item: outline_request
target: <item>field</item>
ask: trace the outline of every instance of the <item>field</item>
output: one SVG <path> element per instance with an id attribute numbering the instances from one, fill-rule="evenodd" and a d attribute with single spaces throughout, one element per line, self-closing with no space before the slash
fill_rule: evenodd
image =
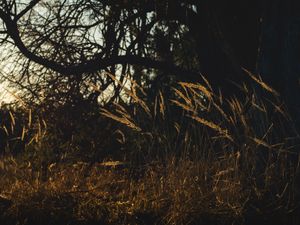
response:
<path id="1" fill-rule="evenodd" d="M 299 224 L 298 217 L 300 200 L 297 135 L 286 111 L 277 101 L 276 93 L 263 82 L 257 81 L 257 85 L 267 98 L 259 97 L 254 90 L 243 87 L 243 96 L 226 99 L 214 93 L 208 82 L 205 86 L 194 83 L 180 83 L 172 89 L 173 97 L 165 99 L 162 92 L 151 102 L 145 101 L 143 89 L 139 87 L 127 93 L 135 102 L 135 107 L 131 108 L 121 104 L 116 104 L 110 108 L 103 108 L 99 110 L 101 116 L 116 126 L 109 142 L 113 151 L 99 159 L 98 150 L 87 152 L 86 145 L 78 140 L 86 140 L 91 131 L 86 131 L 92 124 L 78 123 L 78 135 L 62 145 L 65 152 L 55 153 L 52 144 L 60 141 L 56 126 L 50 125 L 48 121 L 34 116 L 34 112 L 17 115 L 24 120 L 18 120 L 16 112 L 9 112 L 10 129 L 17 130 L 18 121 L 23 121 L 22 138 L 29 136 L 23 153 L 13 154 L 7 149 L 0 162 L 0 202 L 1 224 L 22 224 L 26 225 L 49 224 L 80 224 L 84 225 L 103 224 L 223 224 Z M 97 139 L 105 140 L 100 127 Z"/>

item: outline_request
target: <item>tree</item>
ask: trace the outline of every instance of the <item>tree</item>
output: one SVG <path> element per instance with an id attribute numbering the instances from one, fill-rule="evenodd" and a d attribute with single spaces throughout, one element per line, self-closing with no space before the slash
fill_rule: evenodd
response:
<path id="1" fill-rule="evenodd" d="M 292 99 L 299 93 L 297 69 L 299 23 L 295 10 L 298 6 L 295 0 L 282 1 L 236 0 L 225 1 L 217 0 L 206 1 L 196 0 L 146 0 L 132 1 L 116 0 L 112 1 L 80 0 L 63 1 L 37 0 L 3 0 L 0 6 L 0 18 L 3 22 L 2 39 L 3 46 L 15 47 L 10 58 L 21 67 L 21 73 L 12 78 L 11 73 L 7 78 L 30 90 L 30 95 L 38 95 L 43 89 L 48 90 L 47 95 L 51 97 L 54 89 L 60 95 L 71 96 L 70 100 L 87 98 L 91 93 L 90 86 L 98 86 L 98 95 L 107 89 L 114 93 L 111 97 L 112 101 L 121 96 L 123 86 L 132 80 L 152 88 L 169 79 L 200 81 L 202 75 L 206 76 L 216 90 L 221 89 L 224 95 L 228 97 L 240 94 L 238 85 L 244 82 L 249 82 L 242 68 L 259 73 L 264 80 L 280 92 L 294 115 L 299 115 L 299 103 Z M 116 74 L 117 81 L 103 72 Z"/>
<path id="2" fill-rule="evenodd" d="M 202 1 L 182 0 L 171 1 L 165 0 L 157 1 L 143 0 L 132 3 L 125 1 L 93 1 L 89 0 L 57 1 L 42 1 L 34 0 L 25 2 L 14 0 L 4 0 L 0 12 L 0 17 L 4 23 L 3 33 L 7 35 L 3 40 L 12 42 L 24 56 L 33 62 L 67 77 L 72 77 L 76 76 L 79 81 L 82 74 L 93 73 L 101 71 L 119 64 L 139 65 L 145 68 L 153 68 L 173 73 L 182 79 L 200 79 L 199 72 L 209 77 L 212 82 L 219 86 L 226 80 L 236 81 L 240 79 L 241 71 L 241 66 L 238 59 L 240 55 L 235 53 L 244 44 L 241 37 L 235 34 L 244 34 L 242 26 L 238 27 L 236 20 L 242 19 L 249 24 L 253 35 L 253 43 L 257 43 L 257 18 L 256 1 L 246 4 L 254 8 L 250 13 L 256 13 L 253 20 L 243 15 L 249 8 L 235 0 L 225 4 L 220 1 L 214 1 L 206 2 Z M 200 67 L 183 69 L 176 61 L 163 58 L 158 59 L 157 54 L 162 46 L 153 49 L 149 44 L 154 37 L 153 29 L 159 27 L 169 40 L 173 38 L 173 43 L 168 44 L 174 45 L 174 37 L 180 35 L 194 41 L 197 56 Z M 243 65 L 253 67 L 254 53 L 242 60 Z M 229 30 L 233 25 L 238 29 L 231 34 Z M 177 42 L 173 49 L 181 44 Z M 158 43 L 164 43 L 160 39 Z"/>
<path id="3" fill-rule="evenodd" d="M 275 1 L 265 1 L 264 10 L 261 49 L 258 72 L 263 78 L 268 83 L 276 89 L 281 95 L 290 112 L 292 117 L 296 123 L 296 127 L 300 128 L 300 103 L 297 98 L 300 94 L 300 88 L 299 77 L 300 69 L 299 65 L 300 49 L 300 27 L 298 11 L 300 7 L 300 5 L 297 1 L 291 0 L 283 1 L 277 0 Z"/>
<path id="4" fill-rule="evenodd" d="M 188 71 L 173 63 L 156 59 L 154 50 L 150 48 L 151 31 L 158 21 L 153 12 L 156 4 L 152 2 L 148 7 L 148 1 L 140 1 L 135 4 L 131 4 L 120 1 L 93 1 L 89 0 L 57 1 L 44 1 L 34 0 L 30 1 L 4 0 L 0 6 L 0 17 L 3 22 L 2 36 L 2 43 L 18 49 L 11 54 L 15 62 L 21 66 L 21 75 L 12 79 L 19 84 L 28 88 L 37 95 L 44 87 L 36 87 L 43 83 L 45 87 L 54 87 L 65 86 L 60 90 L 74 93 L 79 96 L 84 83 L 90 83 L 101 86 L 102 91 L 117 84 L 110 77 L 102 74 L 103 70 L 114 74 L 118 71 L 123 72 L 119 75 L 120 83 L 125 82 L 129 69 L 128 65 L 140 65 L 146 68 L 154 68 L 172 72 L 181 76 L 200 76 L 196 72 Z M 121 88 L 114 87 L 119 93 Z"/>

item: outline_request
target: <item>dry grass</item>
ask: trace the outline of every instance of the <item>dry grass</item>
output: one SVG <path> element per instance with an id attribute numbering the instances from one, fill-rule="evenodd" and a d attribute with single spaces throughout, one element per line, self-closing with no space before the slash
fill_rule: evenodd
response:
<path id="1" fill-rule="evenodd" d="M 45 224 L 46 217 L 49 224 L 207 224 L 250 224 L 256 221 L 275 224 L 282 224 L 299 212 L 298 154 L 296 142 L 291 140 L 296 134 L 290 125 L 291 121 L 276 96 L 266 99 L 258 96 L 253 89 L 243 86 L 242 91 L 245 97 L 226 99 L 214 93 L 208 82 L 204 80 L 205 85 L 181 82 L 174 88 L 172 97 L 165 100 L 163 90 L 159 92 L 154 102 L 147 102 L 144 89 L 134 90 L 126 90 L 134 103 L 131 107 L 117 103 L 112 110 L 103 109 L 101 114 L 124 125 L 123 130 L 118 130 L 128 150 L 126 157 L 130 164 L 114 163 L 99 163 L 91 164 L 82 162 L 70 163 L 40 163 L 7 157 L 0 160 L 0 200 L 3 220 L 21 224 Z M 273 94 L 273 90 L 260 80 L 253 78 L 264 90 Z M 36 142 L 42 142 L 41 146 L 46 146 L 42 139 Z"/>
<path id="2" fill-rule="evenodd" d="M 209 223 L 228 224 L 234 223 L 239 224 L 248 213 L 251 207 L 255 208 L 255 215 L 272 215 L 276 214 L 287 215 L 287 209 L 283 207 L 284 200 L 288 187 L 283 188 L 272 196 L 267 188 L 245 186 L 243 177 L 236 165 L 237 156 L 229 155 L 227 159 L 212 163 L 197 162 L 187 159 L 180 159 L 170 158 L 165 164 L 152 162 L 143 169 L 139 168 L 130 168 L 106 167 L 101 164 L 90 165 L 82 162 L 68 165 L 64 164 L 52 164 L 47 167 L 47 176 L 43 175 L 29 164 L 17 162 L 11 158 L 1 159 L 1 178 L 0 191 L 1 201 L 6 200 L 8 203 L 6 208 L 2 208 L 2 221 L 9 220 L 22 224 L 111 224 L 205 224 Z M 258 205 L 255 199 L 259 200 Z"/>

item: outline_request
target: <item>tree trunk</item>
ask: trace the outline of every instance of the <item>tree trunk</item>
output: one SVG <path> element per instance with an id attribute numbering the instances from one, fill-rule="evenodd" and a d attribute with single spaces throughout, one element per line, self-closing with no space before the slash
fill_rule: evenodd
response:
<path id="1" fill-rule="evenodd" d="M 258 34 L 260 30 L 260 26 L 259 19 L 261 14 L 260 1 L 255 0 L 249 1 L 232 0 L 228 1 L 214 0 L 210 1 L 197 1 L 197 7 L 198 11 L 197 16 L 189 27 L 195 37 L 201 72 L 206 76 L 216 90 L 220 89 L 225 97 L 240 96 L 242 93 L 236 84 L 240 85 L 241 83 L 246 82 L 249 77 L 242 70 L 243 67 L 251 71 L 255 69 L 257 58 L 257 51 L 259 44 Z"/>
<path id="2" fill-rule="evenodd" d="M 279 92 L 287 107 L 291 116 L 295 123 L 299 132 L 300 128 L 300 87 L 299 83 L 300 75 L 300 5 L 297 0 L 267 0 L 265 2 L 263 19 L 262 32 L 261 50 L 258 67 L 258 72 L 262 77 L 265 82 L 269 84 Z"/>

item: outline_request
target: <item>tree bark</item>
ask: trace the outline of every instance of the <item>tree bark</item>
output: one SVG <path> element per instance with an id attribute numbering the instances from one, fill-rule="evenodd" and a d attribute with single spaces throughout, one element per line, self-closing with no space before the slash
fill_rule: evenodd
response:
<path id="1" fill-rule="evenodd" d="M 196 4 L 198 12 L 193 19 L 188 25 L 192 33 L 196 40 L 197 49 L 201 71 L 208 79 L 216 90 L 220 89 L 224 97 L 240 96 L 242 94 L 238 86 L 243 82 L 247 82 L 249 77 L 243 72 L 242 67 L 252 71 L 255 69 L 257 58 L 257 51 L 259 44 L 258 34 L 260 30 L 260 25 L 259 20 L 261 13 L 260 1 L 255 0 L 249 1 L 232 0 L 228 1 L 213 0 L 211 1 L 198 1 Z"/>
<path id="2" fill-rule="evenodd" d="M 298 132 L 300 129 L 300 84 L 300 26 L 300 3 L 296 0 L 269 0 L 265 1 L 262 31 L 261 51 L 259 59 L 258 72 L 262 77 L 265 82 L 269 84 L 279 92 L 288 109 L 290 114 L 296 125 Z"/>

